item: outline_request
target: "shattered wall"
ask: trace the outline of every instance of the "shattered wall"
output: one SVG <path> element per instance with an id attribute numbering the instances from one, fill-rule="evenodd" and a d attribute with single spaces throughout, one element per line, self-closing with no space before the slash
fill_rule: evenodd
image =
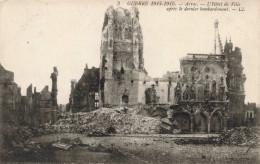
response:
<path id="1" fill-rule="evenodd" d="M 177 84 L 177 80 L 178 78 L 179 72 L 168 72 L 161 78 L 148 78 L 145 80 L 139 82 L 139 98 L 138 102 L 141 104 L 147 104 L 147 100 L 146 94 L 142 94 L 148 89 L 150 89 L 154 86 L 155 91 L 156 89 L 157 99 L 156 104 L 174 104 L 175 102 L 174 96 L 175 94 L 175 88 Z"/>

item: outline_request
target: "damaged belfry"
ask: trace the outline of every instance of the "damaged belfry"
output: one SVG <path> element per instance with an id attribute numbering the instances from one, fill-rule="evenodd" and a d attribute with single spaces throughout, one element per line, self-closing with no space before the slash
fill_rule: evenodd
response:
<path id="1" fill-rule="evenodd" d="M 151 78 L 148 74 L 144 67 L 143 50 L 143 39 L 141 27 L 139 21 L 139 10 L 134 6 L 130 10 L 119 7 L 115 9 L 111 6 L 106 10 L 102 32 L 100 64 L 99 72 L 94 68 L 85 70 L 84 74 L 92 74 L 91 80 L 82 79 L 86 84 L 85 86 L 92 86 L 82 94 L 84 99 L 83 106 L 90 107 L 97 107 L 97 100 L 99 107 L 125 106 L 132 107 L 136 106 L 143 107 L 158 105 L 167 105 L 168 117 L 163 119 L 162 127 L 167 131 L 171 131 L 174 129 L 179 129 L 184 132 L 219 132 L 225 130 L 231 126 L 240 126 L 245 120 L 244 100 L 245 98 L 244 89 L 245 75 L 243 74 L 242 57 L 241 50 L 236 47 L 233 51 L 233 46 L 231 39 L 225 43 L 224 50 L 223 48 L 218 30 L 218 21 L 214 21 L 214 39 L 213 52 L 208 54 L 189 54 L 180 60 L 180 64 L 181 70 L 176 72 L 168 72 L 161 78 Z M 77 84 L 73 84 L 71 98 L 75 97 L 77 88 L 81 86 Z"/>
<path id="2" fill-rule="evenodd" d="M 137 105 L 141 98 L 139 93 L 140 87 L 146 79 L 147 75 L 144 69 L 143 64 L 143 40 L 141 27 L 139 23 L 139 13 L 137 8 L 131 8 L 131 10 L 124 9 L 120 7 L 115 10 L 113 7 L 109 7 L 106 12 L 102 32 L 101 56 L 100 73 L 100 105 L 106 106 L 107 105 L 117 105 L 121 104 L 130 105 Z"/>

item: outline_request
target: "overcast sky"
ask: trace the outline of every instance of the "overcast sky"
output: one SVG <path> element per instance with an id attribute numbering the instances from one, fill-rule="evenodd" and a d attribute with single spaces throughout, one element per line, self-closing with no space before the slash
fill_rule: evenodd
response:
<path id="1" fill-rule="evenodd" d="M 112 4 L 116 9 L 117 1 L 108 0 L 101 2 L 82 0 L 58 0 L 54 1 L 42 0 L 23 0 L 22 2 L 17 0 L 9 0 L 7 1 L 2 1 L 0 9 L 0 62 L 6 69 L 15 72 L 15 81 L 22 89 L 22 94 L 25 94 L 27 87 L 32 83 L 37 89 L 37 91 L 41 91 L 45 85 L 49 85 L 51 90 L 51 82 L 50 75 L 55 65 L 58 69 L 59 73 L 58 80 L 58 103 L 67 103 L 70 91 L 70 80 L 75 79 L 79 80 L 84 70 L 86 62 L 89 67 L 99 67 L 100 57 L 101 33 L 104 17 L 105 10 Z M 259 40 L 260 36 L 260 13 L 259 9 L 260 3 L 256 0 L 248 2 L 246 1 L 240 3 L 245 7 L 246 12 L 167 12 L 165 7 L 139 6 L 140 20 L 144 39 L 144 65 L 150 76 L 155 77 L 160 77 L 168 71 L 180 71 L 179 59 L 189 53 L 210 53 L 213 49 L 214 28 L 213 24 L 215 19 L 219 19 L 219 30 L 223 46 L 227 37 L 231 36 L 234 46 L 240 47 L 243 55 L 244 72 L 248 78 L 245 85 L 246 93 L 246 101 L 255 102 L 260 103 L 260 44 Z M 121 7 L 130 8 L 127 4 L 127 1 L 121 1 Z"/>

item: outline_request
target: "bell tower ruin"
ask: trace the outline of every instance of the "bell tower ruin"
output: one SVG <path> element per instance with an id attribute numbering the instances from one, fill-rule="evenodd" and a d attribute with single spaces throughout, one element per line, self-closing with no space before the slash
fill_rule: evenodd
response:
<path id="1" fill-rule="evenodd" d="M 146 74 L 144 70 L 143 49 L 143 40 L 141 27 L 139 23 L 139 12 L 137 8 L 133 7 L 130 10 L 119 7 L 115 9 L 111 6 L 106 10 L 102 32 L 101 53 L 100 76 L 100 98 L 99 102 L 101 106 L 112 105 L 134 105 L 138 104 L 138 85 L 140 80 L 141 74 Z"/>

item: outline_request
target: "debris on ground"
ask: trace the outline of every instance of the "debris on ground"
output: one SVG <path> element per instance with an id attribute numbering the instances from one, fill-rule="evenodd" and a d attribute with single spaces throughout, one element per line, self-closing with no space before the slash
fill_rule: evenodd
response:
<path id="1" fill-rule="evenodd" d="M 58 142 L 56 143 L 52 143 L 52 146 L 58 148 L 62 149 L 67 150 L 71 147 L 73 146 L 71 144 L 67 144 Z"/>
<path id="2" fill-rule="evenodd" d="M 219 143 L 216 137 L 210 137 L 208 138 L 185 138 L 175 139 L 174 142 L 179 145 L 190 144 L 198 145 L 205 144 L 203 145 L 208 144 L 219 144 Z"/>
<path id="3" fill-rule="evenodd" d="M 106 135 L 107 133 L 136 134 L 154 134 L 160 132 L 160 126 L 161 122 L 160 118 L 155 118 L 142 116 L 135 113 L 133 109 L 129 108 L 127 110 L 123 108 L 103 108 L 90 112 L 80 112 L 72 114 L 67 113 L 59 120 L 53 125 L 49 124 L 45 124 L 43 131 L 45 131 L 45 134 L 54 133 L 58 133 L 63 132 L 68 133 L 72 132 L 73 133 L 86 133 L 92 135 L 101 135 L 99 134 Z"/>
<path id="4" fill-rule="evenodd" d="M 81 145 L 83 143 L 79 137 L 78 137 L 74 139 L 66 138 L 62 138 L 58 141 L 54 143 L 52 143 L 52 145 L 53 147 L 65 150 L 67 150 L 72 147 L 75 146 Z"/>
<path id="5" fill-rule="evenodd" d="M 138 108 L 136 111 L 137 114 L 139 115 L 151 117 L 163 118 L 167 117 L 167 109 L 170 107 L 167 105 L 163 105 L 159 106 L 155 105 L 153 106 L 145 106 L 141 108 Z"/>
<path id="6" fill-rule="evenodd" d="M 101 132 L 95 131 L 88 133 L 87 136 L 92 137 L 101 137 L 110 136 L 108 135 L 110 134 Z"/>
<path id="7" fill-rule="evenodd" d="M 251 147 L 253 147 L 260 146 L 259 141 L 260 141 L 259 128 L 260 127 L 238 127 L 231 129 L 224 132 L 218 137 L 200 138 L 187 138 L 175 139 L 174 141 L 175 143 L 180 145 L 183 144 L 216 144 L 218 145 L 223 144 L 241 146 L 249 146 L 248 152 Z"/>
<path id="8" fill-rule="evenodd" d="M 171 134 L 175 134 L 186 133 L 180 129 L 178 129 L 178 122 L 175 120 L 173 120 L 168 118 L 164 118 L 160 121 L 162 121 L 161 128 L 161 133 Z"/>
<path id="9" fill-rule="evenodd" d="M 231 145 L 246 146 L 259 146 L 260 131 L 259 127 L 237 127 L 222 133 L 219 138 L 218 141 L 220 143 Z"/>

